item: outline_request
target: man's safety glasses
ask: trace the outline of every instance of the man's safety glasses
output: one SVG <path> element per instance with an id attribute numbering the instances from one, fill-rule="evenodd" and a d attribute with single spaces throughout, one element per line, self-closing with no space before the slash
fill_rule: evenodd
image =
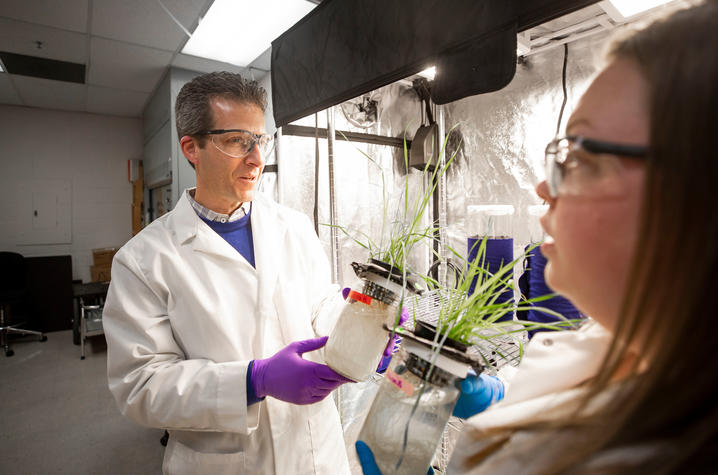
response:
<path id="1" fill-rule="evenodd" d="M 601 196 L 614 195 L 623 191 L 620 178 L 623 166 L 619 157 L 635 159 L 645 159 L 648 155 L 648 148 L 643 146 L 619 144 L 590 139 L 580 136 L 567 136 L 556 138 L 549 143 L 545 150 L 546 172 L 546 180 L 551 198 L 568 195 L 575 196 Z"/>
<path id="2" fill-rule="evenodd" d="M 212 143 L 218 150 L 234 158 L 242 158 L 248 155 L 256 144 L 262 157 L 265 158 L 272 150 L 274 146 L 274 136 L 267 134 L 255 134 L 249 131 L 240 129 L 218 129 L 202 132 L 196 135 L 209 135 Z"/>

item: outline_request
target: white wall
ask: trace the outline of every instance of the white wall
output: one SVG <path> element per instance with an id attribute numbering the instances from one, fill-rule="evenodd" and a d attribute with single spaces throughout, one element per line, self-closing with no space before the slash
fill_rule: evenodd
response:
<path id="1" fill-rule="evenodd" d="M 90 280 L 91 249 L 103 247 L 122 246 L 131 236 L 131 214 L 132 188 L 127 179 L 127 159 L 142 159 L 142 124 L 140 119 L 136 119 L 0 105 L 0 250 L 18 252 L 26 256 L 72 255 L 73 279 Z M 27 245 L 21 244 L 28 220 L 25 214 L 28 187 L 46 184 L 69 183 L 71 196 L 69 201 L 71 233 L 68 240 L 59 239 L 60 243 Z"/>

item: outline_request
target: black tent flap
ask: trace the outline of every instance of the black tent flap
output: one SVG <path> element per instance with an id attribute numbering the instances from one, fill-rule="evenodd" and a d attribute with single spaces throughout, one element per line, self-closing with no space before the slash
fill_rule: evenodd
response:
<path id="1" fill-rule="evenodd" d="M 516 62 L 517 38 L 516 23 L 512 23 L 501 31 L 476 41 L 471 42 L 463 46 L 440 56 L 436 63 L 437 71 L 441 71 L 442 75 L 437 75 L 431 88 L 431 96 L 433 101 L 438 104 L 445 104 L 468 96 L 496 91 L 508 85 L 516 71 Z"/>
<path id="2" fill-rule="evenodd" d="M 508 84 L 513 76 L 516 64 L 516 32 L 598 0 L 324 0 L 317 8 L 272 42 L 271 68 L 273 111 L 277 126 L 285 125 L 292 121 L 414 74 L 431 65 L 438 66 L 431 98 L 438 103 L 446 103 L 471 95 L 497 90 Z"/>

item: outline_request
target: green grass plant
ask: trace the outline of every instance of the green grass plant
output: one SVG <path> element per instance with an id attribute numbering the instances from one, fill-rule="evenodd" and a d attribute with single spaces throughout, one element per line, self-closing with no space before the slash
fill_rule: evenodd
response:
<path id="1" fill-rule="evenodd" d="M 502 301 L 498 298 L 508 290 L 516 291 L 513 278 L 513 271 L 517 264 L 521 263 L 539 244 L 531 246 L 515 259 L 504 264 L 493 274 L 487 270 L 486 257 L 487 238 L 485 237 L 474 244 L 478 247 L 474 261 L 468 261 L 452 248 L 448 248 L 463 268 L 454 285 L 440 286 L 436 285 L 441 300 L 439 308 L 437 326 L 438 332 L 434 342 L 438 351 L 444 344 L 443 336 L 471 346 L 483 342 L 501 358 L 508 359 L 507 355 L 503 354 L 501 345 L 509 336 L 519 347 L 521 357 L 523 353 L 523 339 L 519 338 L 524 331 L 537 329 L 560 330 L 574 327 L 580 320 L 567 319 L 559 313 L 538 304 L 557 295 L 549 294 L 528 299 L 519 293 L 518 303 L 513 300 Z M 513 312 L 532 309 L 558 318 L 556 322 L 545 323 L 513 319 Z M 509 320 L 500 320 L 507 315 L 512 315 Z M 470 292 L 473 283 L 476 287 Z M 439 341 L 439 333 L 443 338 Z"/>
<path id="2" fill-rule="evenodd" d="M 453 256 L 452 261 L 463 269 L 452 286 L 441 284 L 428 276 L 418 273 L 428 288 L 438 290 L 441 299 L 437 327 L 437 337 L 434 343 L 437 348 L 443 347 L 445 336 L 468 345 L 474 345 L 482 341 L 490 346 L 500 357 L 504 357 L 500 344 L 511 336 L 523 354 L 523 340 L 519 337 L 524 331 L 539 329 L 559 330 L 573 327 L 579 321 L 569 320 L 553 310 L 535 305 L 556 296 L 551 294 L 528 299 L 521 295 L 517 304 L 514 300 L 500 301 L 499 297 L 507 290 L 516 290 L 513 279 L 513 270 L 537 245 L 530 247 L 514 260 L 504 264 L 493 275 L 486 269 L 486 238 L 475 242 L 478 247 L 475 260 L 470 261 L 450 247 L 446 247 Z M 415 272 L 408 266 L 408 257 L 412 250 L 421 243 L 430 244 L 436 237 L 437 228 L 432 224 L 423 224 L 425 214 L 440 177 L 445 173 L 457 155 L 461 143 L 443 165 L 437 167 L 439 160 L 437 156 L 420 171 L 426 184 L 424 191 L 411 200 L 408 180 L 409 152 L 405 134 L 403 153 L 404 165 L 407 171 L 399 198 L 400 204 L 392 217 L 388 208 L 389 201 L 384 173 L 379 163 L 364 151 L 356 148 L 369 162 L 379 168 L 382 182 L 382 223 L 380 235 L 373 237 L 360 229 L 350 229 L 340 225 L 334 225 L 358 245 L 367 250 L 369 259 L 376 259 L 389 264 L 403 272 L 405 280 L 408 272 Z M 537 310 L 556 317 L 560 320 L 552 323 L 533 322 L 512 319 L 501 321 L 501 317 L 514 312 L 530 309 Z M 453 131 L 453 126 L 444 139 L 438 157 L 443 156 L 450 136 Z M 399 317 L 398 312 L 394 331 L 403 331 L 397 326 Z M 401 295 L 399 309 L 404 303 L 406 295 Z M 476 289 L 469 292 L 473 281 Z"/>
<path id="3" fill-rule="evenodd" d="M 350 229 L 340 225 L 334 225 L 358 245 L 367 250 L 369 259 L 376 259 L 391 265 L 403 272 L 412 271 L 408 268 L 408 258 L 413 249 L 420 243 L 429 242 L 434 239 L 437 229 L 433 224 L 423 225 L 425 214 L 440 177 L 445 173 L 455 158 L 459 147 L 443 165 L 437 166 L 439 161 L 438 156 L 428 162 L 421 171 L 422 178 L 427 184 L 424 191 L 411 200 L 409 186 L 409 150 L 405 134 L 403 145 L 403 159 L 407 175 L 403 183 L 399 199 L 400 204 L 393 216 L 390 216 L 388 195 L 384 173 L 379 164 L 363 150 L 356 148 L 369 162 L 379 168 L 382 182 L 382 225 L 378 236 L 371 236 L 360 229 Z M 443 141 L 439 156 L 443 156 L 452 128 Z"/>

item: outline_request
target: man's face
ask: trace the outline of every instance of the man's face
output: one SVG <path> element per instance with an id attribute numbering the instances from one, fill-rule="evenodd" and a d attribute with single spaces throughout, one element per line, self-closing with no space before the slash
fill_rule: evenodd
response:
<path id="1" fill-rule="evenodd" d="M 219 138 L 208 135 L 203 147 L 199 148 L 196 138 L 189 155 L 183 146 L 186 155 L 195 166 L 197 179 L 197 189 L 194 197 L 199 203 L 215 211 L 229 214 L 238 208 L 242 203 L 251 201 L 264 167 L 264 159 L 255 145 L 245 157 L 237 158 L 228 155 L 217 148 L 212 140 Z M 241 129 L 257 134 L 266 134 L 264 114 L 259 107 L 251 103 L 239 102 L 222 98 L 218 98 L 211 101 L 213 120 L 212 130 L 223 129 Z"/>

